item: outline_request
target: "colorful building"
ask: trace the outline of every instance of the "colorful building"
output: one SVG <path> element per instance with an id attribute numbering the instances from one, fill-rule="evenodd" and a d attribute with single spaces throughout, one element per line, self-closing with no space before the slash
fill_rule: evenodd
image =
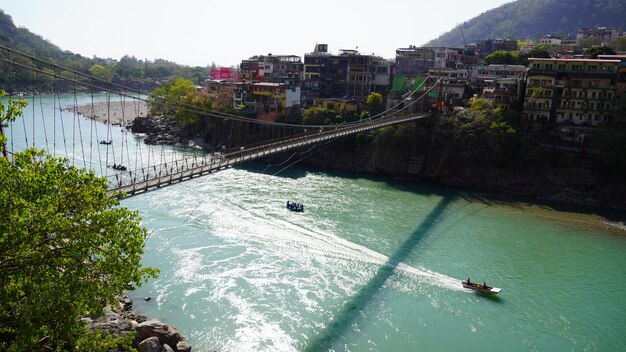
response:
<path id="1" fill-rule="evenodd" d="M 239 82 L 235 84 L 234 92 L 233 105 L 236 110 L 243 111 L 248 115 L 260 120 L 274 121 L 279 113 L 285 113 L 288 108 L 300 105 L 300 87 L 296 86 L 290 86 L 281 83 L 259 82 Z"/>
<path id="2" fill-rule="evenodd" d="M 359 102 L 353 99 L 327 98 L 321 98 L 313 100 L 313 107 L 319 107 L 327 109 L 336 111 L 342 114 L 356 114 L 360 111 L 360 107 Z"/>
<path id="3" fill-rule="evenodd" d="M 233 69 L 230 67 L 221 67 L 217 68 L 212 68 L 210 74 L 210 79 L 213 80 L 227 80 L 231 81 L 235 79 L 235 77 L 233 74 Z"/>

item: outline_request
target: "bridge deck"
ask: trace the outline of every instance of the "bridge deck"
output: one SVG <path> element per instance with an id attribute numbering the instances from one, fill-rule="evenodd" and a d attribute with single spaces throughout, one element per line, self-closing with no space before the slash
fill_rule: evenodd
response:
<path id="1" fill-rule="evenodd" d="M 111 186 L 107 192 L 108 196 L 120 191 L 129 195 L 133 195 L 187 180 L 192 178 L 211 173 L 250 161 L 286 151 L 350 135 L 391 125 L 403 123 L 431 116 L 428 112 L 423 114 L 383 118 L 341 127 L 337 127 L 333 130 L 312 133 L 287 140 L 267 144 L 222 155 L 218 157 L 208 156 L 199 161 L 197 158 L 189 158 L 184 160 L 178 165 L 162 168 L 157 173 L 155 167 L 155 176 L 151 178 L 146 176 L 137 180 L 137 172 L 128 172 L 117 174 L 111 177 Z"/>

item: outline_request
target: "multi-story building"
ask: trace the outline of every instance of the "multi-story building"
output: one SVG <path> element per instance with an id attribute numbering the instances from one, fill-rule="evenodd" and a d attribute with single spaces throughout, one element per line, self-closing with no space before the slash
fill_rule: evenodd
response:
<path id="1" fill-rule="evenodd" d="M 474 45 L 479 56 L 482 58 L 496 51 L 502 51 L 500 50 L 509 51 L 513 51 L 517 50 L 517 46 L 518 44 L 516 40 L 496 38 L 477 42 L 472 45 Z"/>
<path id="2" fill-rule="evenodd" d="M 561 38 L 557 38 L 550 35 L 547 35 L 545 36 L 539 40 L 539 44 L 560 45 L 562 44 L 562 40 Z"/>
<path id="3" fill-rule="evenodd" d="M 615 103 L 617 108 L 622 112 L 626 111 L 626 55 L 599 55 L 597 59 L 610 60 L 620 60 L 618 67 L 618 75 L 615 94 Z"/>
<path id="4" fill-rule="evenodd" d="M 523 115 L 527 120 L 541 122 L 554 122 L 558 124 L 567 124 L 575 126 L 596 126 L 609 120 L 613 113 L 620 60 L 565 59 L 530 58 Z"/>
<path id="5" fill-rule="evenodd" d="M 486 66 L 475 66 L 472 70 L 470 81 L 473 84 L 480 87 L 485 87 L 487 82 L 491 83 L 495 80 L 504 79 L 509 79 L 516 80 L 521 82 L 525 81 L 528 68 L 522 65 L 511 65 L 494 64 Z"/>
<path id="6" fill-rule="evenodd" d="M 379 93 L 382 95 L 386 95 L 389 91 L 391 86 L 392 72 L 395 65 L 390 61 L 377 56 L 372 57 L 372 62 L 370 68 L 371 79 L 370 84 L 370 91 Z"/>
<path id="7" fill-rule="evenodd" d="M 241 79 L 247 81 L 279 83 L 283 83 L 291 85 L 299 82 L 302 74 L 303 64 L 300 57 L 295 55 L 272 55 L 271 53 L 266 56 L 262 55 L 253 57 L 246 60 L 242 60 L 240 67 L 241 71 Z"/>
<path id="8" fill-rule="evenodd" d="M 500 80 L 495 80 L 483 88 L 482 93 L 482 97 L 494 104 L 494 106 L 502 110 L 509 110 L 513 104 L 520 98 L 520 82 L 512 79 L 498 79 Z"/>
<path id="9" fill-rule="evenodd" d="M 338 55 L 329 54 L 327 44 L 317 44 L 313 53 L 305 54 L 303 80 L 302 85 L 304 105 L 311 105 L 315 98 L 340 98 L 361 100 L 365 99 L 370 92 L 372 56 L 360 54 L 357 50 L 341 50 Z"/>
<path id="10" fill-rule="evenodd" d="M 292 55 L 275 55 L 269 54 L 264 58 L 265 66 L 264 74 L 266 82 L 296 84 L 300 81 L 303 69 L 303 64 L 300 56 Z"/>
<path id="11" fill-rule="evenodd" d="M 233 103 L 234 108 L 238 110 L 243 111 L 249 116 L 262 120 L 270 121 L 274 121 L 279 113 L 285 113 L 287 109 L 300 104 L 300 87 L 281 83 L 261 82 L 239 82 L 235 84 Z"/>
<path id="12" fill-rule="evenodd" d="M 408 48 L 398 48 L 396 51 L 396 62 L 397 74 L 409 77 L 412 77 L 422 75 L 426 75 L 429 69 L 435 66 L 435 51 L 431 48 L 423 48 L 410 45 Z"/>
<path id="13" fill-rule="evenodd" d="M 240 78 L 245 81 L 250 81 L 263 82 L 265 79 L 265 65 L 263 57 L 254 57 L 246 60 L 242 60 L 240 67 Z"/>
<path id="14" fill-rule="evenodd" d="M 235 79 L 235 76 L 231 67 L 220 67 L 216 68 L 212 68 L 210 72 L 210 79 L 213 80 L 222 80 L 231 81 Z"/>
<path id="15" fill-rule="evenodd" d="M 603 44 L 607 44 L 614 38 L 624 34 L 617 31 L 617 30 L 605 27 L 599 27 L 597 28 L 585 28 L 579 29 L 576 37 L 577 41 L 588 38 L 599 38 Z"/>

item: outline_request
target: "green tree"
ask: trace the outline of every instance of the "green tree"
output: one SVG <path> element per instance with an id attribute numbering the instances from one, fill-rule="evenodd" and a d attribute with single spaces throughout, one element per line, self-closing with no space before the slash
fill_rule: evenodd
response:
<path id="1" fill-rule="evenodd" d="M 17 117 L 22 116 L 23 110 L 26 106 L 27 103 L 26 100 L 14 100 L 10 98 L 7 101 L 6 106 L 3 100 L 5 94 L 5 90 L 0 90 L 0 145 L 4 158 L 8 157 L 6 149 L 7 138 L 4 134 L 3 129 L 9 123 L 14 122 Z"/>
<path id="2" fill-rule="evenodd" d="M 330 110 L 325 108 L 317 107 L 314 107 L 307 109 L 303 112 L 302 117 L 303 124 L 308 125 L 320 125 L 333 124 L 338 122 L 338 117 L 341 118 L 335 110 Z"/>
<path id="3" fill-rule="evenodd" d="M 508 51 L 504 51 L 503 50 L 499 51 L 496 51 L 490 54 L 485 57 L 485 64 L 489 65 L 494 64 L 504 64 L 509 65 L 514 63 L 514 59 L 512 53 Z"/>
<path id="4" fill-rule="evenodd" d="M 372 92 L 367 96 L 366 101 L 367 110 L 369 111 L 371 115 L 375 115 L 381 112 L 383 107 L 383 99 L 382 95 L 376 92 Z"/>
<path id="5" fill-rule="evenodd" d="M 190 80 L 181 78 L 177 78 L 172 81 L 167 82 L 161 87 L 154 90 L 150 93 L 149 102 L 151 113 L 156 115 L 174 113 L 176 109 L 182 102 L 183 97 L 184 97 L 195 90 L 195 84 Z"/>
<path id="6" fill-rule="evenodd" d="M 138 213 L 119 206 L 118 198 L 106 196 L 106 180 L 89 171 L 72 167 L 66 159 L 56 159 L 42 151 L 28 150 L 13 154 L 13 161 L 0 157 L 0 273 L 0 351 L 61 350 L 75 346 L 95 346 L 94 338 L 108 341 L 118 339 L 104 334 L 88 333 L 81 317 L 102 315 L 104 304 L 114 303 L 116 296 L 156 275 L 156 270 L 142 267 L 140 262 L 147 233 L 139 224 L 140 220 Z M 9 110 L 0 109 L 0 117 L 3 121 L 20 115 L 21 107 L 9 104 Z M 98 343 L 99 347 L 111 344 Z"/>
<path id="7" fill-rule="evenodd" d="M 610 47 L 617 52 L 621 52 L 626 51 L 626 37 L 622 36 L 619 36 L 614 38 L 610 40 L 609 47 Z"/>
<path id="8" fill-rule="evenodd" d="M 613 49 L 607 46 L 596 46 L 598 47 L 593 47 L 590 49 L 586 51 L 585 55 L 591 58 L 592 59 L 597 59 L 599 54 L 600 55 L 615 55 L 616 53 Z"/>
<path id="9" fill-rule="evenodd" d="M 110 81 L 112 80 L 114 75 L 113 68 L 110 66 L 104 66 L 96 64 L 89 69 L 89 73 L 94 76 L 103 80 Z"/>

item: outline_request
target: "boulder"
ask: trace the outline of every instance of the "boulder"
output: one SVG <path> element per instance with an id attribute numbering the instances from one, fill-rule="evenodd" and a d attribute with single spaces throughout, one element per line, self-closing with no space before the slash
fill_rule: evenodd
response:
<path id="1" fill-rule="evenodd" d="M 151 337 L 146 339 L 142 341 L 138 344 L 137 348 L 139 352 L 162 352 L 163 349 L 161 344 L 158 339 L 155 335 L 155 337 Z"/>
<path id="2" fill-rule="evenodd" d="M 185 338 L 173 327 L 171 327 L 159 321 L 153 320 L 149 320 L 137 325 L 135 328 L 138 340 L 141 341 L 151 337 L 157 337 L 161 344 L 166 344 L 173 348 L 176 351 L 180 351 L 177 346 L 180 342 L 184 342 Z M 186 343 L 181 345 L 181 347 L 189 346 Z M 189 349 L 186 351 L 190 351 L 190 347 Z"/>

